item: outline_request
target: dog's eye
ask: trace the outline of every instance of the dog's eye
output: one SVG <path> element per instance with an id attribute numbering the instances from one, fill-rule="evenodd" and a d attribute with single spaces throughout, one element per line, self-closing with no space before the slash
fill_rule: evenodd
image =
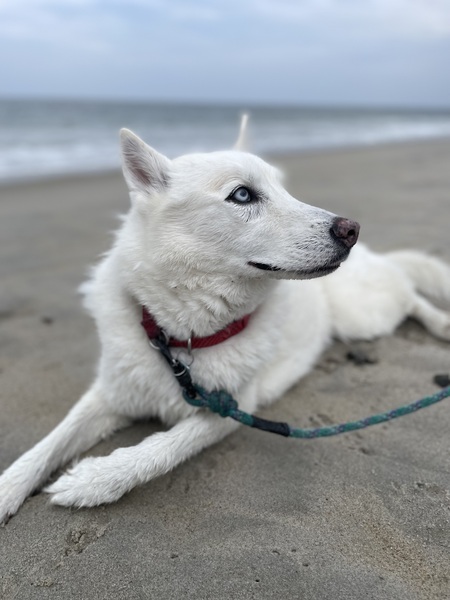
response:
<path id="1" fill-rule="evenodd" d="M 247 188 L 243 187 L 240 187 L 234 191 L 230 196 L 230 199 L 240 203 L 245 203 L 251 201 L 252 197 L 250 192 Z"/>

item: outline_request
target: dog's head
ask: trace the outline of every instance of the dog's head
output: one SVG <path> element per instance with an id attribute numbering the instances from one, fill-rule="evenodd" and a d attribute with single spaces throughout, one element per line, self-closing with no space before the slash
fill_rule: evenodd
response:
<path id="1" fill-rule="evenodd" d="M 147 145 L 129 130 L 122 130 L 121 135 L 124 176 L 130 191 L 132 202 L 131 218 L 140 251 L 140 260 L 150 259 L 155 266 L 170 271 L 182 269 L 208 274 L 215 273 L 237 277 L 258 278 L 309 279 L 331 273 L 346 259 L 358 236 L 359 226 L 355 222 L 340 218 L 326 211 L 303 203 L 292 197 L 283 187 L 279 171 L 254 155 L 238 150 L 185 155 L 171 161 Z M 244 134 L 241 128 L 240 144 Z"/>

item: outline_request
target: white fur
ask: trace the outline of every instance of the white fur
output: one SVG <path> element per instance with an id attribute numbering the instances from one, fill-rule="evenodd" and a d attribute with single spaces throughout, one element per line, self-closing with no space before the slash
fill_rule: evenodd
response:
<path id="1" fill-rule="evenodd" d="M 142 304 L 146 306 L 169 335 L 180 339 L 211 334 L 246 314 L 254 313 L 246 330 L 217 346 L 193 351 L 192 380 L 208 389 L 225 388 L 234 395 L 244 411 L 252 412 L 282 395 L 296 380 L 308 372 L 333 336 L 342 339 L 369 339 L 392 332 L 407 315 L 419 319 L 435 336 L 450 340 L 450 317 L 417 292 L 450 301 L 450 269 L 441 262 L 413 251 L 379 255 L 358 244 L 345 264 L 327 277 L 313 279 L 325 265 L 335 269 L 348 252 L 329 232 L 335 215 L 294 200 L 281 185 L 278 171 L 255 156 L 237 151 L 182 156 L 171 162 L 126 130 L 122 134 L 124 173 L 133 203 L 111 251 L 95 269 L 91 280 L 83 286 L 86 305 L 96 321 L 102 348 L 97 377 L 92 386 L 55 430 L 6 470 L 0 479 L 0 523 L 16 512 L 28 495 L 44 484 L 52 472 L 132 420 L 143 417 L 157 417 L 171 429 L 151 436 L 136 446 L 117 449 L 108 457 L 83 459 L 45 489 L 54 504 L 82 507 L 115 501 L 130 489 L 170 470 L 204 448 L 222 439 L 239 426 L 235 422 L 189 406 L 182 398 L 178 385 L 160 354 L 150 347 L 140 324 Z M 260 200 L 242 206 L 228 198 L 237 186 L 247 186 L 259 192 Z M 278 271 L 259 270 L 249 262 L 278 266 Z M 245 121 L 240 132 L 239 145 L 245 138 Z"/>

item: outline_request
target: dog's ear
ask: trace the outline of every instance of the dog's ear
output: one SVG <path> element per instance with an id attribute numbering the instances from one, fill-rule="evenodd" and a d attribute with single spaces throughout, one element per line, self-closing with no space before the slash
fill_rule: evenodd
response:
<path id="1" fill-rule="evenodd" d="M 149 193 L 156 191 L 162 191 L 168 184 L 170 168 L 170 160 L 143 142 L 141 139 L 128 129 L 121 129 L 120 133 L 121 143 L 123 174 L 130 191 Z"/>
<path id="2" fill-rule="evenodd" d="M 248 114 L 242 114 L 241 119 L 240 128 L 238 138 L 234 146 L 234 150 L 245 151 L 247 148 L 247 134 Z"/>

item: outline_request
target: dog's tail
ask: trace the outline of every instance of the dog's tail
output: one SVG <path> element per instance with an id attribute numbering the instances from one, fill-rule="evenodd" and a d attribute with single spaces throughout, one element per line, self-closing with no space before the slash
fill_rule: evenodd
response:
<path id="1" fill-rule="evenodd" d="M 404 271 L 413 284 L 416 290 L 423 295 L 432 299 L 450 304 L 450 267 L 439 259 L 418 251 L 395 251 L 387 255 L 394 263 Z"/>
<path id="2" fill-rule="evenodd" d="M 242 151 L 246 151 L 248 146 L 247 133 L 247 127 L 249 118 L 248 114 L 244 113 L 241 117 L 240 127 L 237 141 L 236 141 L 234 146 L 234 150 Z"/>

